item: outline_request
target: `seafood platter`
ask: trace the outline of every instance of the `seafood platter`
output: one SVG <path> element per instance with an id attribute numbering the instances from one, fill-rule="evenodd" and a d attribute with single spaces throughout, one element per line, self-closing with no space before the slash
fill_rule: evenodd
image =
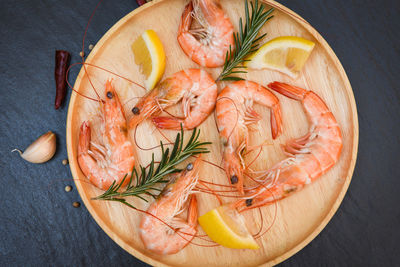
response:
<path id="1" fill-rule="evenodd" d="M 149 264 L 160 266 L 236 266 L 275 265 L 293 255 L 314 239 L 323 229 L 337 210 L 351 181 L 357 155 L 358 135 L 357 111 L 351 86 L 342 65 L 326 41 L 306 20 L 279 3 L 269 0 L 161 0 L 149 2 L 129 13 L 108 30 L 86 57 L 75 83 L 68 110 L 67 129 L 67 144 L 70 166 L 77 188 L 86 207 L 99 225 L 113 240 L 132 255 Z"/>

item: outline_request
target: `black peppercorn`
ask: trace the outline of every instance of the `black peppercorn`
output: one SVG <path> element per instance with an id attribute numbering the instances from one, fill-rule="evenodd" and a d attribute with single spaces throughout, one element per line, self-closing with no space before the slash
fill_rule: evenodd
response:
<path id="1" fill-rule="evenodd" d="M 113 94 L 110 90 L 109 92 L 107 92 L 106 96 L 107 94 L 107 98 L 112 99 L 113 98 Z"/>

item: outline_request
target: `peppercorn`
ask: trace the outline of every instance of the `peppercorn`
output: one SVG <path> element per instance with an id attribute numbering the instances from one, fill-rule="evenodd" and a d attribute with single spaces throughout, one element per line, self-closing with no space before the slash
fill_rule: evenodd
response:
<path id="1" fill-rule="evenodd" d="M 67 185 L 66 187 L 65 185 L 65 190 L 66 192 L 70 192 L 72 189 L 73 188 L 69 185 Z"/>

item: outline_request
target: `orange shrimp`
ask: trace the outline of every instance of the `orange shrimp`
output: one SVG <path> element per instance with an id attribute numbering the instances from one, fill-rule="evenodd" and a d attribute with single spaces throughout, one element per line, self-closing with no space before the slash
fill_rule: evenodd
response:
<path id="1" fill-rule="evenodd" d="M 314 181 L 331 168 L 338 161 L 342 147 L 342 138 L 340 129 L 335 118 L 322 99 L 315 93 L 301 88 L 278 82 L 273 82 L 268 85 L 268 87 L 288 97 L 302 102 L 305 111 L 311 123 L 310 132 L 303 137 L 288 141 L 284 148 L 286 153 L 291 155 L 279 163 L 269 170 L 268 174 L 263 184 L 254 189 L 247 198 L 236 203 L 236 207 L 243 210 L 258 207 L 272 203 L 302 189 L 306 185 Z"/>
<path id="2" fill-rule="evenodd" d="M 260 115 L 255 112 L 252 107 L 254 102 L 271 108 L 271 113 L 270 117 L 272 136 L 274 139 L 282 132 L 281 112 L 278 98 L 267 89 L 254 82 L 248 81 L 237 81 L 225 87 L 220 93 L 217 98 L 216 109 L 216 119 L 218 128 L 224 147 L 223 162 L 223 166 L 231 184 L 236 184 L 238 191 L 243 195 L 243 174 L 244 164 L 242 156 L 244 151 L 248 145 L 248 126 L 261 120 Z"/>
<path id="3" fill-rule="evenodd" d="M 164 189 L 156 200 L 150 206 L 147 211 L 150 214 L 145 214 L 142 218 L 139 228 L 140 236 L 146 248 L 158 254 L 173 254 L 178 252 L 191 242 L 197 232 L 197 201 L 195 195 L 191 196 L 188 207 L 188 217 L 187 221 L 177 217 L 176 216 L 184 211 L 184 207 L 186 202 L 197 182 L 199 175 L 199 167 L 201 160 L 199 156 L 196 161 L 188 164 L 185 170 L 174 176 Z"/>
<path id="4" fill-rule="evenodd" d="M 127 136 L 126 120 L 118 97 L 109 79 L 106 84 L 105 97 L 105 102 L 102 106 L 102 122 L 103 120 L 102 134 L 104 146 L 91 142 L 91 129 L 88 122 L 83 122 L 80 129 L 78 148 L 78 162 L 82 171 L 92 184 L 104 190 L 108 189 L 113 182 L 120 183 L 123 178 L 132 171 L 134 164 L 133 147 Z"/>
<path id="5" fill-rule="evenodd" d="M 139 101 L 132 110 L 133 116 L 129 122 L 129 127 L 132 128 L 151 116 L 159 114 L 164 109 L 177 103 L 182 99 L 182 107 L 185 118 L 163 117 L 156 117 L 152 118 L 153 123 L 159 128 L 170 129 L 174 129 L 179 130 L 182 124 L 184 129 L 190 130 L 201 124 L 209 115 L 213 110 L 215 105 L 217 94 L 217 85 L 210 75 L 206 71 L 198 69 L 188 69 L 176 73 L 162 82 Z"/>
<path id="6" fill-rule="evenodd" d="M 225 60 L 226 54 L 230 48 L 234 50 L 234 40 L 233 35 L 234 29 L 232 24 L 222 9 L 219 0 L 193 0 L 188 4 L 187 4 L 182 15 L 181 22 L 178 32 L 178 41 L 181 47 L 188 57 L 198 64 L 204 67 L 218 67 L 223 65 Z M 193 17 L 200 27 L 193 29 L 189 29 L 191 28 Z"/>

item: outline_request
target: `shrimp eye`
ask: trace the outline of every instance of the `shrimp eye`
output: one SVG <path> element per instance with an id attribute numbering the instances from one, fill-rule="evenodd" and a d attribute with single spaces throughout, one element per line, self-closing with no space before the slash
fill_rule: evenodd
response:
<path id="1" fill-rule="evenodd" d="M 231 184 L 236 184 L 238 181 L 238 177 L 236 175 L 232 175 L 234 176 L 231 176 L 230 181 L 231 179 Z"/>
<path id="2" fill-rule="evenodd" d="M 289 194 L 297 190 L 297 187 L 295 186 L 291 187 L 288 187 L 284 188 L 284 192 L 287 194 Z"/>
<path id="3" fill-rule="evenodd" d="M 192 163 L 189 163 L 186 168 L 188 171 L 191 171 L 193 168 L 194 167 Z"/>
<path id="4" fill-rule="evenodd" d="M 113 98 L 113 94 L 110 90 L 109 92 L 107 92 L 106 96 L 108 97 L 106 98 L 112 99 Z"/>
<path id="5" fill-rule="evenodd" d="M 246 199 L 246 206 L 248 207 L 252 205 L 253 199 Z"/>
<path id="6" fill-rule="evenodd" d="M 134 107 L 132 110 L 132 113 L 136 115 L 139 115 L 140 113 L 140 109 L 138 107 Z"/>

